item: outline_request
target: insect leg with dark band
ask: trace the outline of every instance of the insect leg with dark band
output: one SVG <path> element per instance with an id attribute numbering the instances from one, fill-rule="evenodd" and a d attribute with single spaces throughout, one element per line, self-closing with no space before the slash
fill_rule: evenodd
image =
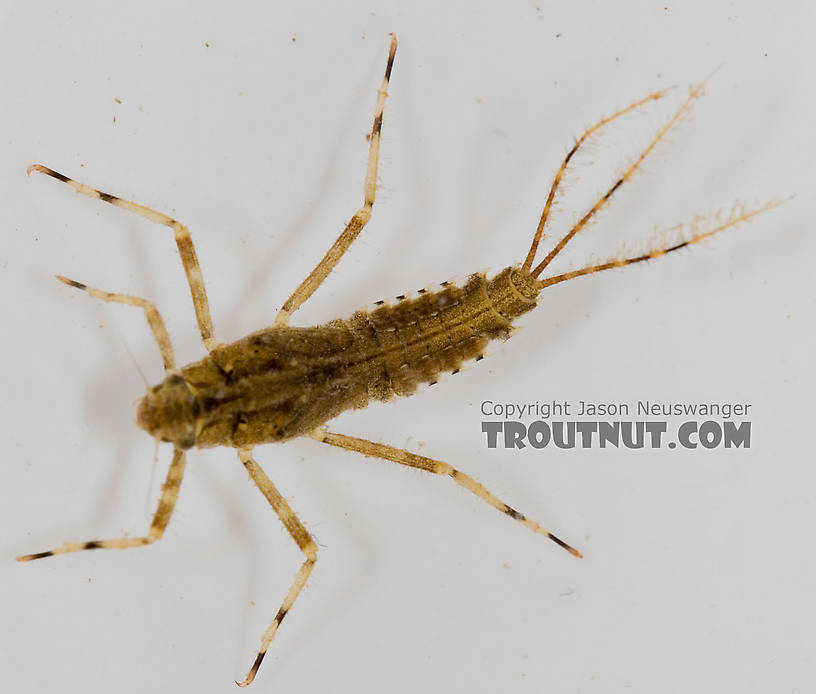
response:
<path id="1" fill-rule="evenodd" d="M 473 478 L 450 465 L 444 462 L 422 456 L 384 444 L 334 433 L 321 428 L 312 433 L 312 438 L 320 442 L 359 453 L 369 457 L 376 457 L 414 468 L 421 469 L 434 474 L 447 476 L 466 489 L 501 512 L 537 533 L 545 536 L 580 559 L 581 553 L 534 521 L 523 515 L 501 500 Z"/>
<path id="2" fill-rule="evenodd" d="M 27 555 L 18 556 L 16 561 L 28 561 L 56 555 L 92 549 L 107 548 L 125 548 L 138 547 L 153 543 L 161 538 L 169 522 L 179 495 L 179 491 L 185 468 L 186 452 L 175 448 L 172 462 L 162 488 L 162 492 L 158 506 L 153 518 L 147 535 L 140 537 L 123 537 L 115 539 L 89 541 L 74 543 L 67 543 L 58 548 L 43 552 Z"/>
<path id="3" fill-rule="evenodd" d="M 382 84 L 378 91 L 375 113 L 370 139 L 368 162 L 364 186 L 364 204 L 353 216 L 344 230 L 319 263 L 286 301 L 277 316 L 275 323 L 279 325 L 286 325 L 291 314 L 313 294 L 330 273 L 370 219 L 375 199 L 379 152 L 383 115 L 386 97 L 397 46 L 396 36 L 392 35 L 385 73 Z"/>
<path id="4" fill-rule="evenodd" d="M 239 686 L 247 686 L 253 681 L 270 644 L 274 637 L 279 626 L 291 608 L 308 579 L 317 558 L 317 547 L 314 541 L 285 499 L 278 491 L 265 473 L 253 459 L 251 450 L 241 449 L 238 453 L 239 457 L 256 485 L 268 501 L 306 558 L 272 623 L 263 635 L 261 647 L 247 676 L 243 682 L 239 682 Z"/>
<path id="5" fill-rule="evenodd" d="M 40 164 L 29 166 L 27 172 L 38 171 L 69 185 L 79 193 L 102 200 L 122 209 L 128 210 L 153 222 L 172 228 L 177 246 L 180 254 L 190 289 L 198 325 L 204 346 L 208 351 L 216 346 L 209 306 L 202 274 L 192 240 L 188 229 L 173 218 L 133 202 L 99 191 Z"/>

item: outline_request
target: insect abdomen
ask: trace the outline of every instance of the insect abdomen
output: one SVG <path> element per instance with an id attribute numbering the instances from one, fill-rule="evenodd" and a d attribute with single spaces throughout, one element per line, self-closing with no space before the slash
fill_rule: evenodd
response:
<path id="1" fill-rule="evenodd" d="M 488 280 L 483 273 L 472 275 L 462 288 L 446 283 L 440 291 L 423 292 L 416 298 L 404 300 L 394 305 L 384 305 L 372 311 L 359 311 L 345 322 L 354 335 L 356 351 L 369 355 L 369 396 L 383 401 L 398 395 L 409 395 L 422 383 L 434 383 L 440 374 L 454 372 L 466 361 L 481 356 L 488 342 L 495 339 L 505 339 L 509 336 L 513 320 L 535 306 L 538 289 L 535 279 L 522 269 L 510 267 Z"/>

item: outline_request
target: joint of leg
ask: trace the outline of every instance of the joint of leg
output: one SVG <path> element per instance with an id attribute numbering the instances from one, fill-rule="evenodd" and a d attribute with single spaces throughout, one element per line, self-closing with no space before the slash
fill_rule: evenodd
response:
<path id="1" fill-rule="evenodd" d="M 449 464 L 440 461 L 436 461 L 436 466 L 434 472 L 437 474 L 449 476 L 455 479 L 457 475 L 460 475 L 459 471 Z"/>
<path id="2" fill-rule="evenodd" d="M 367 224 L 371 217 L 372 213 L 373 201 L 369 201 L 368 198 L 365 202 L 364 206 L 357 211 L 354 216 L 357 221 L 363 225 Z"/>
<path id="3" fill-rule="evenodd" d="M 325 427 L 319 427 L 310 432 L 309 435 L 310 437 L 319 442 L 325 442 L 328 432 Z"/>
<path id="4" fill-rule="evenodd" d="M 302 548 L 303 553 L 306 557 L 307 561 L 311 564 L 315 564 L 317 557 L 317 546 L 310 537 L 309 543 Z"/>
<path id="5" fill-rule="evenodd" d="M 274 327 L 283 327 L 288 326 L 289 319 L 291 315 L 289 311 L 284 308 L 282 308 L 279 312 L 274 322 Z"/>

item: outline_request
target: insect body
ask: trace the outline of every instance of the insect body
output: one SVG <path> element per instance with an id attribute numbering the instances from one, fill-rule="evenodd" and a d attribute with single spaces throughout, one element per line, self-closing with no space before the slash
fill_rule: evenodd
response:
<path id="1" fill-rule="evenodd" d="M 262 330 L 232 344 L 216 347 L 202 361 L 186 366 L 150 391 L 138 407 L 138 423 L 149 433 L 180 448 L 226 445 L 240 448 L 307 435 L 346 409 L 366 407 L 370 399 L 389 400 L 396 395 L 410 395 L 420 383 L 432 383 L 443 373 L 458 370 L 465 360 L 480 357 L 489 340 L 507 336 L 513 320 L 536 305 L 537 281 L 521 269 L 508 268 L 491 279 L 475 274 L 463 288 L 449 285 L 436 292 L 428 292 L 394 306 L 382 306 L 373 311 L 359 311 L 346 320 L 338 319 L 320 327 L 277 326 Z"/>
<path id="2" fill-rule="evenodd" d="M 181 223 L 159 212 L 96 190 L 41 165 L 29 167 L 72 186 L 75 190 L 172 228 L 189 284 L 200 334 L 208 353 L 202 360 L 177 369 L 170 339 L 158 310 L 146 299 L 103 291 L 60 276 L 59 280 L 105 301 L 142 308 L 163 358 L 167 377 L 140 400 L 136 422 L 156 439 L 173 444 L 174 453 L 156 512 L 147 535 L 67 544 L 52 550 L 18 557 L 21 562 L 86 549 L 135 547 L 151 543 L 161 538 L 174 509 L 186 463 L 186 451 L 193 447 L 229 446 L 237 449 L 239 458 L 304 554 L 304 561 L 262 641 L 258 655 L 242 685 L 251 683 L 275 634 L 308 579 L 317 557 L 317 546 L 287 502 L 251 456 L 254 445 L 307 436 L 320 442 L 448 477 L 501 512 L 580 557 L 578 551 L 500 499 L 468 475 L 446 463 L 383 444 L 331 432 L 324 425 L 344 410 L 366 407 L 370 400 L 384 400 L 413 393 L 419 384 L 436 382 L 440 374 L 456 372 L 466 360 L 480 359 L 488 342 L 509 337 L 514 320 L 535 307 L 538 294 L 549 285 L 612 268 L 641 262 L 698 242 L 774 206 L 775 202 L 753 210 L 739 210 L 711 230 L 695 234 L 674 245 L 629 258 L 616 259 L 541 279 L 549 263 L 634 173 L 651 150 L 686 113 L 703 89 L 696 87 L 639 156 L 538 265 L 533 263 L 560 181 L 573 155 L 592 134 L 618 117 L 666 95 L 658 91 L 598 122 L 579 138 L 562 163 L 554 179 L 533 242 L 523 263 L 504 269 L 491 278 L 475 273 L 462 287 L 446 283 L 436 290 L 421 290 L 416 297 L 378 306 L 316 327 L 290 327 L 289 317 L 319 287 L 369 220 L 374 203 L 382 116 L 397 44 L 392 37 L 385 74 L 378 96 L 370 143 L 363 204 L 318 265 L 285 302 L 273 326 L 226 345 L 215 340 L 202 276 L 189 232 Z"/>

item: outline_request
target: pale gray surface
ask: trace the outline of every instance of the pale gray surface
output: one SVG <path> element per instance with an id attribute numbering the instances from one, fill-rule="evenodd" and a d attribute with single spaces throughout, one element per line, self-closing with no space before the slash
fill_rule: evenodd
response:
<path id="1" fill-rule="evenodd" d="M 0 679 L 6 692 L 234 692 L 301 561 L 298 552 L 229 450 L 192 454 L 177 513 L 164 540 L 149 549 L 88 553 L 22 565 L 12 557 L 67 542 L 145 530 L 170 453 L 163 447 L 151 478 L 152 442 L 133 425 L 133 403 L 144 390 L 128 349 L 152 382 L 161 378 L 161 362 L 139 312 L 97 303 L 53 281 L 53 273 L 157 300 L 183 363 L 203 354 L 171 233 L 25 171 L 33 161 L 176 216 L 191 228 L 206 279 L 217 337 L 229 341 L 267 323 L 361 202 L 366 141 L 391 30 L 401 39 L 385 118 L 378 200 L 369 228 L 329 282 L 296 318 L 299 323 L 319 322 L 385 296 L 523 259 L 559 159 L 585 126 L 657 88 L 695 83 L 721 65 L 701 102 L 558 266 L 571 269 L 629 243 L 643 249 L 654 231 L 742 201 L 799 195 L 782 208 L 680 256 L 550 289 L 519 335 L 477 366 L 416 398 L 341 417 L 334 429 L 389 442 L 456 464 L 585 551 L 581 562 L 494 511 L 449 482 L 303 441 L 257 450 L 257 457 L 321 544 L 317 568 L 253 684 L 255 692 L 381 691 L 558 692 L 805 692 L 813 689 L 812 632 L 815 584 L 812 413 L 814 335 L 812 81 L 814 12 L 804 3 L 646 3 L 311 3 L 127 3 L 5 3 L 0 20 L 0 148 L 4 380 L 0 571 Z M 753 403 L 754 445 L 750 451 L 486 451 L 477 404 L 486 399 L 727 400 Z M 635 117 L 598 140 L 577 163 L 554 230 L 564 229 L 635 153 L 670 110 L 670 104 Z"/>

